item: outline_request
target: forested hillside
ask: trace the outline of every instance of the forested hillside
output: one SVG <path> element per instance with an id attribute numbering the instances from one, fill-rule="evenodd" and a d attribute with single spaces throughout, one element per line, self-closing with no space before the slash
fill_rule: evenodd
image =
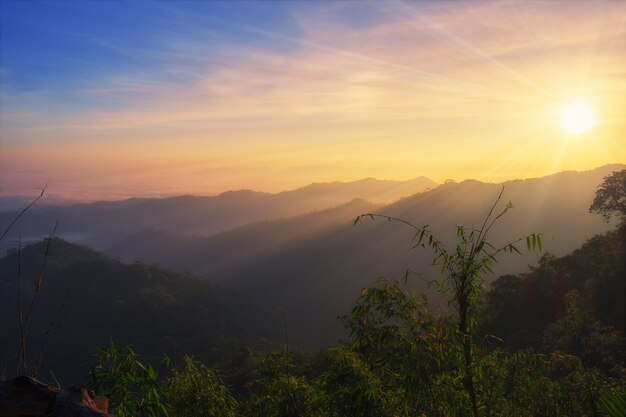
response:
<path id="1" fill-rule="evenodd" d="M 615 221 L 606 224 L 601 217 L 587 212 L 602 178 L 622 165 L 609 165 L 592 171 L 559 173 L 547 177 L 490 184 L 477 181 L 451 182 L 385 206 L 375 205 L 359 199 L 334 207 L 299 216 L 255 222 L 260 214 L 271 217 L 279 216 L 286 209 L 276 203 L 308 205 L 311 201 L 334 201 L 342 195 L 362 194 L 377 188 L 381 193 L 386 183 L 372 180 L 343 184 L 316 184 L 295 191 L 265 196 L 267 200 L 257 201 L 256 193 L 232 193 L 213 198 L 186 198 L 137 202 L 137 207 L 125 208 L 117 203 L 99 203 L 102 211 L 89 221 L 122 238 L 106 248 L 109 253 L 127 261 L 153 263 L 182 272 L 189 272 L 244 294 L 269 309 L 283 308 L 293 325 L 293 342 L 303 346 L 321 346 L 335 342 L 344 333 L 335 316 L 351 305 L 355 293 L 381 276 L 399 278 L 410 270 L 422 277 L 413 281 L 412 287 L 426 291 L 428 282 L 437 276 L 427 252 L 410 250 L 411 231 L 401 225 L 367 221 L 353 227 L 352 221 L 359 213 L 374 212 L 405 219 L 421 225 L 427 224 L 446 245 L 454 245 L 454 225 L 476 226 L 503 187 L 503 198 L 514 206 L 491 233 L 495 244 L 533 232 L 542 233 L 545 251 L 558 256 L 567 254 L 595 234 L 615 228 Z M 495 274 L 520 273 L 539 262 L 539 254 L 523 253 L 495 266 Z M 209 222 L 225 225 L 222 215 L 236 216 L 250 212 L 249 224 L 209 236 L 203 236 L 202 224 Z M 110 224 L 112 212 L 125 221 L 115 225 Z M 196 202 L 180 212 L 182 201 Z M 194 236 L 183 236 L 179 232 L 187 227 Z M 173 224 L 188 224 L 182 229 L 176 229 Z M 192 221 L 199 222 L 195 230 Z M 400 185 L 393 183 L 391 189 Z"/>
<path id="2" fill-rule="evenodd" d="M 485 331 L 504 339 L 507 345 L 518 348 L 532 347 L 539 348 L 543 342 L 543 336 L 550 324 L 562 319 L 565 315 L 568 304 L 567 295 L 574 292 L 580 297 L 580 306 L 586 313 L 580 318 L 587 322 L 596 320 L 621 332 L 626 333 L 626 225 L 622 224 L 616 230 L 592 237 L 583 245 L 568 255 L 558 258 L 549 254 L 544 255 L 537 266 L 524 273 L 517 275 L 505 275 L 494 281 L 488 294 L 485 312 Z"/>
<path id="3" fill-rule="evenodd" d="M 356 199 L 339 206 L 295 217 L 253 223 L 207 237 L 174 235 L 152 229 L 132 235 L 108 248 L 107 253 L 129 261 L 137 260 L 148 263 L 157 262 L 162 266 L 180 271 L 190 271 L 202 277 L 218 277 L 227 269 L 264 257 L 268 253 L 285 250 L 291 246 L 324 234 L 351 219 L 360 213 L 377 209 L 382 206 Z"/>
<path id="4" fill-rule="evenodd" d="M 382 276 L 398 280 L 409 270 L 416 274 L 412 287 L 433 294 L 427 283 L 438 276 L 438 271 L 430 266 L 432 259 L 428 251 L 411 250 L 412 230 L 404 225 L 381 220 L 373 221 L 366 218 L 356 226 L 349 221 L 316 236 L 296 241 L 287 247 L 272 248 L 270 244 L 262 257 L 240 262 L 227 269 L 207 276 L 211 281 L 219 282 L 269 306 L 282 306 L 296 326 L 293 331 L 294 340 L 305 345 L 322 345 L 333 342 L 343 334 L 335 315 L 351 306 L 355 293 Z M 447 247 L 453 247 L 456 238 L 454 226 L 476 227 L 504 187 L 503 200 L 514 205 L 491 231 L 493 244 L 502 244 L 530 233 L 542 233 L 544 251 L 563 256 L 594 235 L 614 228 L 617 222 L 605 223 L 601 217 L 588 211 L 598 186 L 614 167 L 608 167 L 586 172 L 566 172 L 539 179 L 522 180 L 499 184 L 489 184 L 473 181 L 445 184 L 427 192 L 417 194 L 381 208 L 375 212 L 411 221 L 418 225 L 427 225 Z M 538 253 L 524 253 L 510 257 L 494 266 L 494 274 L 487 277 L 489 281 L 504 273 L 521 273 L 540 260 Z M 197 258 L 193 272 L 202 273 L 203 258 Z"/>
<path id="5" fill-rule="evenodd" d="M 138 263 L 124 264 L 87 248 L 55 238 L 49 243 L 49 253 L 45 256 L 47 240 L 23 248 L 21 252 L 13 251 L 0 261 L 0 356 L 6 371 L 13 374 L 18 354 L 18 282 L 21 282 L 23 318 L 27 315 L 31 301 L 35 297 L 27 338 L 26 352 L 30 367 L 38 360 L 45 339 L 40 374 L 48 376 L 48 370 L 52 370 L 59 379 L 80 380 L 92 362 L 91 353 L 97 347 L 111 342 L 133 345 L 148 358 L 155 359 L 163 352 L 174 356 L 179 352 L 193 353 L 211 364 L 224 353 L 244 344 L 250 344 L 264 337 L 274 337 L 280 328 L 280 317 L 273 311 L 267 312 L 255 307 L 253 303 L 188 274 L 181 274 Z M 51 321 L 55 323 L 49 334 Z"/>

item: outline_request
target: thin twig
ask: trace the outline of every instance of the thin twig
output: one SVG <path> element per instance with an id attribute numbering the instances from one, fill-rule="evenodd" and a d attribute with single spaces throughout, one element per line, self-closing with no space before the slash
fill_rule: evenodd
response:
<path id="1" fill-rule="evenodd" d="M 51 243 L 55 235 L 58 224 L 58 221 L 50 234 L 47 241 L 42 264 L 39 276 L 34 285 L 34 293 L 31 299 L 31 301 L 25 317 L 21 341 L 21 348 L 23 365 L 23 369 L 25 369 L 26 355 L 26 340 L 28 332 L 28 328 L 33 310 L 35 302 L 40 292 L 43 280 L 46 265 L 49 253 Z"/>
<path id="2" fill-rule="evenodd" d="M 18 260 L 17 282 L 18 308 L 18 316 L 19 330 L 20 334 L 19 336 L 18 357 L 16 373 L 19 377 L 20 373 L 20 367 L 22 364 L 23 352 L 22 348 L 24 345 L 23 341 L 24 339 L 24 320 L 22 304 L 21 281 L 21 235 L 18 241 L 18 254 L 17 252 Z"/>
<path id="3" fill-rule="evenodd" d="M 15 224 L 23 214 L 27 212 L 32 206 L 36 204 L 38 200 L 42 198 L 46 189 L 47 185 L 46 183 L 42 189 L 41 193 L 16 216 L 4 231 L 0 239 L 1 240 L 6 236 L 9 231 Z"/>
<path id="4" fill-rule="evenodd" d="M 427 229 L 428 225 L 418 226 L 406 220 L 391 216 L 372 213 L 366 213 L 357 217 L 357 221 L 355 223 L 362 217 L 370 217 L 373 221 L 377 217 L 385 219 L 390 222 L 393 221 L 405 224 L 417 231 L 411 240 L 419 242 L 413 246 L 413 248 L 417 247 L 423 240 L 424 236 L 429 237 L 429 244 L 432 250 L 437 256 L 432 264 L 437 265 L 437 261 L 440 257 L 444 256 L 443 267 L 452 275 L 454 272 L 447 257 L 448 253 L 442 242 L 436 239 L 431 231 Z"/>
<path id="5" fill-rule="evenodd" d="M 380 214 L 372 213 L 367 213 L 359 216 L 360 217 L 370 217 L 373 221 L 375 217 L 378 217 L 383 218 L 389 221 L 394 221 L 398 222 L 403 223 L 419 231 L 423 229 L 428 226 L 418 226 L 406 220 L 390 216 Z"/>
<path id="6" fill-rule="evenodd" d="M 475 242 L 479 242 L 485 239 L 488 229 L 490 229 L 493 224 L 503 213 L 498 216 L 494 220 L 485 232 L 485 227 L 502 197 L 505 187 L 503 185 L 498 196 L 493 204 L 484 221 L 483 224 L 479 230 L 479 233 L 477 238 L 472 245 L 471 253 L 473 251 Z"/>
<path id="7" fill-rule="evenodd" d="M 60 305 L 58 310 L 53 318 L 50 322 L 48 327 L 45 331 L 40 350 L 38 357 L 33 366 L 32 373 L 33 376 L 37 376 L 39 369 L 41 365 L 48 337 L 54 328 L 65 307 L 70 295 L 72 286 L 70 285 L 67 290 L 65 296 Z"/>

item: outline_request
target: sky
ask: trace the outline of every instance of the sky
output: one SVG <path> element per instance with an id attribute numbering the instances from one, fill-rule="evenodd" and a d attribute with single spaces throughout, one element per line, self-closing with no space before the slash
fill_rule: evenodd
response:
<path id="1" fill-rule="evenodd" d="M 241 188 L 272 192 L 296 188 L 312 182 L 349 181 L 367 177 L 402 180 L 425 176 L 439 182 L 472 178 L 490 182 L 541 176 L 564 170 L 585 170 L 611 163 L 626 163 L 626 2 L 614 1 L 372 1 L 235 2 L 205 1 L 1 1 L 0 11 L 0 197 L 36 195 L 46 183 L 49 198 L 60 201 L 85 201 L 190 194 L 208 195 Z M 571 102 L 582 102 L 591 110 L 595 126 L 585 133 L 573 134 L 562 126 L 562 112 Z"/>

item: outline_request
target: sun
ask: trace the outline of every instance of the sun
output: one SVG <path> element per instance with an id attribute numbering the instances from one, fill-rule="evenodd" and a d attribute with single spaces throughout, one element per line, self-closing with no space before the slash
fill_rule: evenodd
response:
<path id="1" fill-rule="evenodd" d="M 592 107 L 584 100 L 577 100 L 569 103 L 562 108 L 559 112 L 559 118 L 561 127 L 569 134 L 574 135 L 579 135 L 587 132 L 595 126 L 597 122 Z"/>

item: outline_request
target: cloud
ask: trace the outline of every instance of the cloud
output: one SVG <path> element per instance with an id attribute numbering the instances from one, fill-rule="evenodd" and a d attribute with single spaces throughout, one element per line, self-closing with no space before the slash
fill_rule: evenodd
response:
<path id="1" fill-rule="evenodd" d="M 274 184 L 300 166 L 333 166 L 330 171 L 345 178 L 349 169 L 361 173 L 368 167 L 389 177 L 427 175 L 445 165 L 450 172 L 477 172 L 471 176 L 487 175 L 480 167 L 499 159 L 491 171 L 545 160 L 531 155 L 555 153 L 561 142 L 548 142 L 556 133 L 550 115 L 559 103 L 574 94 L 590 95 L 600 107 L 616 108 L 626 93 L 626 81 L 619 75 L 626 59 L 618 46 L 626 31 L 623 24 L 626 8 L 621 2 L 568 3 L 564 8 L 562 2 L 413 2 L 391 1 L 355 5 L 351 2 L 282 4 L 280 21 L 288 22 L 286 27 L 256 24 L 254 19 L 219 19 L 183 10 L 166 3 L 158 3 L 179 25 L 155 29 L 156 43 L 127 44 L 115 39 L 93 38 L 89 39 L 135 62 L 121 71 L 95 72 L 90 82 L 67 86 L 67 91 L 44 90 L 27 94 L 11 89 L 2 92 L 3 146 L 25 164 L 28 158 L 58 170 L 75 159 L 77 171 L 97 177 L 115 170 L 142 177 L 141 170 L 167 172 L 168 176 L 201 182 L 187 167 L 204 162 L 221 171 L 228 185 L 266 178 Z M 599 136 L 622 160 L 626 155 L 607 138 L 626 123 L 622 116 L 615 116 L 611 130 L 607 125 Z M 298 181 L 326 176 L 323 168 L 299 170 Z M 605 151 L 588 152 L 590 165 L 606 157 Z M 47 152 L 64 163 L 46 160 Z M 355 16 L 351 12 L 362 7 L 362 12 Z"/>

